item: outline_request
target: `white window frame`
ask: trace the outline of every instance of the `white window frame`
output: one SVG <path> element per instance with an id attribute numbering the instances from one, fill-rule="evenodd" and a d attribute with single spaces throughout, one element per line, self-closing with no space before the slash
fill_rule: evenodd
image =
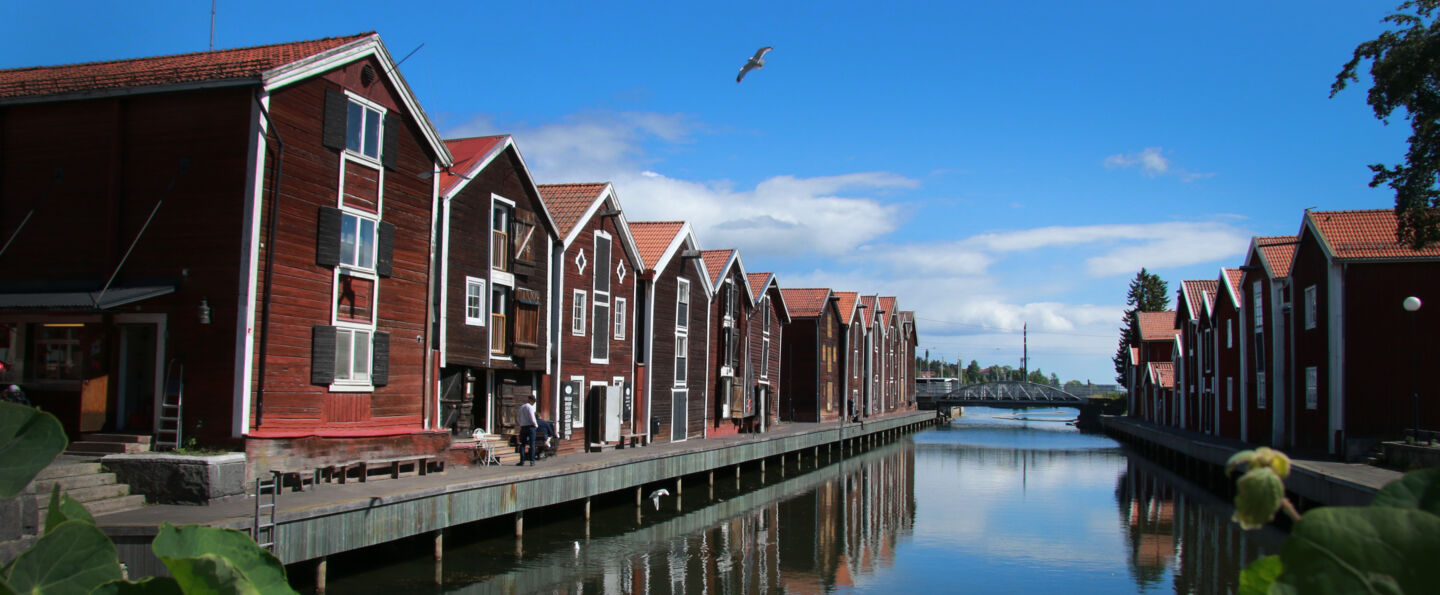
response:
<path id="1" fill-rule="evenodd" d="M 1226 348 L 1229 349 L 1233 348 L 1233 342 L 1235 331 L 1235 323 L 1234 319 L 1228 319 L 1226 327 Z"/>
<path id="2" fill-rule="evenodd" d="M 346 120 L 346 133 L 345 154 L 356 159 L 378 166 L 381 162 L 384 145 L 384 127 L 387 111 L 385 107 L 346 90 L 345 93 L 348 98 Z M 350 114 L 351 106 L 362 108 L 361 126 L 359 135 L 360 139 L 360 146 L 358 150 L 350 147 Z M 367 154 L 364 150 L 364 144 L 367 137 L 366 130 L 369 126 L 368 121 L 364 116 L 372 112 L 376 115 L 375 122 L 377 129 L 374 136 L 374 155 Z"/>
<path id="3" fill-rule="evenodd" d="M 687 279 L 681 278 L 677 278 L 676 328 L 678 332 L 682 330 L 688 331 L 689 323 L 691 302 L 690 297 L 690 283 Z M 686 316 L 683 317 L 679 316 L 680 309 L 682 305 L 685 307 Z"/>
<path id="4" fill-rule="evenodd" d="M 577 336 L 586 336 L 588 307 L 587 304 L 587 291 L 577 289 L 573 290 L 572 307 L 572 335 Z"/>
<path id="5" fill-rule="evenodd" d="M 1314 284 L 1307 286 L 1304 290 L 1304 314 L 1305 318 L 1304 323 L 1306 330 L 1311 330 L 1317 328 L 1317 288 Z"/>
<path id="6" fill-rule="evenodd" d="M 341 334 L 348 335 L 350 354 L 346 359 L 349 363 L 349 373 L 343 379 L 337 369 L 330 388 L 333 392 L 369 392 L 374 390 L 372 379 L 374 361 L 373 340 L 375 331 L 374 327 L 363 325 L 347 324 L 338 322 L 334 325 L 336 329 L 336 367 L 340 362 Z M 368 344 L 366 351 L 366 370 L 363 375 L 357 376 L 354 365 L 355 359 L 355 336 L 359 333 L 363 333 Z"/>
<path id="7" fill-rule="evenodd" d="M 1256 409 L 1267 409 L 1266 372 L 1260 371 L 1256 371 L 1256 378 L 1257 389 L 1256 400 Z"/>
<path id="8" fill-rule="evenodd" d="M 1308 410 L 1314 410 L 1318 409 L 1318 366 L 1307 366 L 1305 370 L 1305 408 Z"/>
<path id="9" fill-rule="evenodd" d="M 769 377 L 771 340 L 767 332 L 762 340 L 762 353 L 761 374 L 761 378 L 768 378 Z"/>
<path id="10" fill-rule="evenodd" d="M 621 341 L 625 340 L 626 336 L 626 320 L 627 302 L 626 298 L 620 297 L 616 297 L 614 301 L 612 312 L 614 330 L 613 335 L 614 340 Z"/>
<path id="11" fill-rule="evenodd" d="M 380 218 L 375 214 L 341 204 L 340 208 L 342 217 L 341 226 L 341 242 L 340 267 L 349 272 L 356 272 L 374 275 L 379 254 L 379 232 Z M 346 221 L 354 219 L 356 239 L 354 246 L 346 253 L 344 240 Z M 362 266 L 361 261 L 361 252 L 364 242 L 363 223 L 370 223 L 369 240 L 369 266 Z"/>
<path id="12" fill-rule="evenodd" d="M 686 386 L 688 379 L 689 347 L 688 334 L 678 332 L 675 338 L 674 361 L 673 363 L 675 368 L 672 378 L 675 387 L 681 387 Z"/>
<path id="13" fill-rule="evenodd" d="M 593 324 L 598 319 L 597 315 L 600 309 L 605 309 L 608 315 L 613 316 L 613 309 L 611 303 L 611 296 L 614 290 L 613 284 L 609 278 L 611 271 L 608 261 L 604 263 L 599 262 L 599 255 L 598 244 L 603 240 L 609 243 L 609 253 L 613 259 L 615 246 L 612 235 L 598 228 L 594 233 L 592 250 L 596 256 L 593 265 L 594 277 L 592 277 L 591 319 Z M 602 336 L 608 338 L 610 328 L 595 329 L 589 349 L 589 362 L 596 364 L 608 364 L 610 348 L 607 340 L 604 344 L 605 350 L 604 357 L 595 358 L 595 340 Z M 604 278 L 608 291 L 601 291 L 594 285 L 600 281 L 602 274 Z"/>
<path id="14" fill-rule="evenodd" d="M 486 315 L 491 316 L 495 315 L 494 308 L 498 305 L 501 309 L 501 315 L 505 320 L 504 324 L 498 329 L 492 324 L 490 330 L 490 339 L 487 343 L 491 360 L 509 360 L 513 351 L 514 340 L 513 333 L 514 324 L 512 318 L 515 307 L 515 290 L 513 286 L 492 281 L 490 294 L 491 308 L 486 310 Z M 505 337 L 505 345 L 509 352 L 496 351 L 493 344 L 494 336 L 497 332 L 508 333 Z M 496 291 L 504 291 L 509 293 L 503 303 L 495 298 Z"/>
<path id="15" fill-rule="evenodd" d="M 1233 405 L 1235 389 L 1234 388 L 1234 376 L 1226 376 L 1226 411 L 1233 411 Z"/>
<path id="16" fill-rule="evenodd" d="M 486 292 L 486 280 L 474 277 L 466 276 L 465 281 L 465 324 L 472 326 L 486 326 L 490 313 L 488 306 L 488 296 Z M 472 316 L 472 306 L 471 301 L 473 297 L 477 302 L 473 307 L 476 314 Z"/>
<path id="17" fill-rule="evenodd" d="M 1262 329 L 1264 325 L 1264 320 L 1262 284 L 1258 279 L 1252 283 L 1252 306 L 1254 313 L 1254 325 L 1257 330 Z"/>

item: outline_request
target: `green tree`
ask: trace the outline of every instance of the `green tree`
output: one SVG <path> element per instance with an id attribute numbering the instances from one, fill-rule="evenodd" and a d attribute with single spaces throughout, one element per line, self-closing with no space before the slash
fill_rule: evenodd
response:
<path id="1" fill-rule="evenodd" d="M 1060 387 L 1061 383 L 1057 373 L 1050 373 L 1049 384 L 1053 386 Z"/>
<path id="2" fill-rule="evenodd" d="M 1130 283 L 1127 295 L 1127 307 L 1122 324 L 1120 341 L 1112 361 L 1116 372 L 1116 380 L 1123 387 L 1128 387 L 1127 379 L 1125 374 L 1129 347 L 1139 344 L 1139 332 L 1134 314 L 1138 312 L 1156 312 L 1165 310 L 1169 305 L 1168 284 L 1156 275 L 1150 273 L 1143 267 Z"/>
<path id="3" fill-rule="evenodd" d="M 1392 168 L 1380 163 L 1368 166 L 1374 174 L 1370 187 L 1388 184 L 1395 192 L 1395 210 L 1398 220 L 1396 240 L 1418 249 L 1440 239 L 1440 192 L 1437 188 L 1437 177 L 1440 173 L 1440 88 L 1440 24 L 1435 16 L 1440 0 L 1411 0 L 1400 5 L 1395 13 L 1381 20 L 1394 26 L 1373 40 L 1361 43 L 1336 77 L 1331 89 L 1331 98 L 1357 80 L 1360 63 L 1369 60 L 1372 83 L 1366 100 L 1377 118 L 1387 123 L 1398 108 L 1410 122 L 1411 131 L 1404 163 Z"/>
<path id="4" fill-rule="evenodd" d="M 981 369 L 977 361 L 972 359 L 972 360 L 966 368 L 965 371 L 965 383 L 977 383 L 981 381 Z"/>

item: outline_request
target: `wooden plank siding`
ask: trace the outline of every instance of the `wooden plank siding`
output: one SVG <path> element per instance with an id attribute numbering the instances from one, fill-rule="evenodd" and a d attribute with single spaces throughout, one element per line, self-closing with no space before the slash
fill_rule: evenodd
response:
<path id="1" fill-rule="evenodd" d="M 186 358 L 187 434 L 207 444 L 235 445 L 230 433 L 235 366 L 234 331 L 239 310 L 242 223 L 252 120 L 251 88 L 228 88 L 56 102 L 25 103 L 0 107 L 0 227 L 9 236 L 33 208 L 34 214 L 0 260 L 4 291 L 99 291 L 134 241 L 134 249 L 111 286 L 174 285 L 172 294 L 140 301 L 93 316 L 95 322 L 109 328 L 113 314 L 161 314 L 166 320 L 165 354 Z M 76 393 L 68 388 L 51 391 L 26 386 L 31 401 L 63 415 Z M 103 361 L 95 361 L 97 374 L 119 372 L 118 339 L 106 333 Z M 210 324 L 200 324 L 196 311 L 203 299 L 211 309 Z M 108 385 L 108 410 L 113 417 L 117 381 Z M 1 315 L 10 320 L 39 320 L 48 314 Z M 71 433 L 79 430 L 75 420 L 60 416 Z M 62 179 L 55 181 L 55 170 L 64 167 Z M 189 169 L 180 174 L 182 158 Z"/>
<path id="2" fill-rule="evenodd" d="M 652 282 L 651 303 L 653 314 L 651 326 L 652 358 L 648 365 L 647 381 L 651 416 L 659 420 L 659 430 L 651 441 L 673 441 L 673 398 L 677 391 L 687 391 L 686 408 L 687 431 L 685 439 L 702 437 L 705 428 L 706 406 L 708 402 L 706 346 L 709 340 L 708 309 L 709 297 L 705 292 L 699 259 L 686 259 L 676 255 L 655 274 Z M 687 279 L 689 286 L 688 348 L 685 383 L 675 382 L 675 356 L 678 301 L 676 297 L 680 278 Z"/>
<path id="3" fill-rule="evenodd" d="M 360 70 L 367 65 L 379 71 L 384 66 L 368 57 L 273 91 L 268 107 L 278 135 L 285 141 L 283 178 L 279 180 L 277 231 L 274 244 L 261 246 L 259 277 L 264 279 L 267 251 L 273 250 L 275 267 L 270 337 L 257 336 L 257 356 L 261 341 L 267 341 L 266 378 L 260 379 L 258 355 L 252 390 L 265 381 L 264 403 L 251 402 L 252 437 L 286 442 L 304 436 L 346 435 L 363 442 L 362 437 L 424 432 L 426 383 L 425 354 L 428 312 L 427 293 L 430 280 L 433 185 L 423 174 L 434 170 L 436 158 L 412 115 L 407 112 L 384 76 L 367 88 L 360 83 Z M 368 411 L 337 416 L 325 414 L 326 403 L 338 405 L 343 401 L 328 400 L 329 386 L 311 384 L 312 328 L 331 323 L 331 294 L 335 281 L 334 269 L 316 263 L 317 232 L 320 208 L 340 205 L 341 152 L 322 145 L 326 90 L 340 91 L 343 87 L 389 109 L 387 124 L 403 126 L 398 135 L 396 169 L 377 170 L 383 182 L 380 221 L 394 225 L 393 271 L 375 282 L 375 331 L 389 333 L 388 383 L 365 393 L 370 396 Z M 257 473 L 278 456 L 307 459 L 303 441 L 295 440 L 290 450 L 248 444 Z M 264 215 L 269 216 L 270 191 L 276 183 L 276 160 L 269 154 L 264 163 Z M 367 166 L 347 161 L 346 170 Z"/>
<path id="4" fill-rule="evenodd" d="M 783 342 L 784 325 L 779 308 L 783 299 L 777 286 L 773 282 L 768 284 L 763 296 L 765 299 L 758 304 L 749 327 L 751 361 L 759 368 L 755 373 L 755 387 L 763 388 L 765 393 L 764 412 L 767 426 L 778 419 L 779 407 L 779 397 L 784 387 L 781 365 Z M 766 338 L 770 341 L 768 357 L 764 345 Z M 768 318 L 770 332 L 763 331 Z"/>
<path id="5" fill-rule="evenodd" d="M 791 323 L 785 327 L 785 341 L 781 364 L 785 386 L 780 400 L 781 418 L 788 421 L 821 422 L 838 420 L 841 416 L 845 387 L 841 359 L 846 356 L 838 309 L 834 300 L 828 300 L 822 309 L 820 316 L 799 316 L 792 313 Z"/>
<path id="6" fill-rule="evenodd" d="M 742 418 L 722 415 L 729 396 L 724 389 L 728 382 L 734 382 L 743 386 L 745 390 L 753 390 L 753 385 L 745 385 L 748 362 L 753 361 L 745 349 L 746 338 L 752 337 L 751 326 L 754 322 L 755 305 L 749 299 L 744 288 L 748 282 L 742 269 L 738 266 L 731 266 L 716 287 L 716 292 L 710 308 L 710 360 L 712 399 L 708 405 L 709 413 L 708 435 L 721 436 L 739 433 Z M 740 343 L 735 350 L 737 360 L 731 377 L 722 376 L 721 370 L 725 363 L 723 355 L 724 346 L 726 291 L 736 291 L 735 308 L 732 323 Z"/>
<path id="7" fill-rule="evenodd" d="M 1274 347 L 1272 316 L 1280 311 L 1279 305 L 1272 305 L 1272 285 L 1282 281 L 1270 279 L 1259 259 L 1258 252 L 1252 248 L 1241 284 L 1242 301 L 1241 336 L 1246 341 L 1245 380 L 1244 394 L 1247 395 L 1242 410 L 1244 430 L 1243 440 L 1252 444 L 1268 445 L 1272 443 L 1272 408 L 1276 406 L 1275 379 L 1284 373 L 1274 369 L 1273 351 Z M 1261 308 L 1258 313 L 1254 307 L 1257 282 L 1259 288 Z M 1264 325 L 1257 341 L 1257 314 Z M 1258 374 L 1264 374 L 1266 378 L 1262 384 Z M 1258 392 L 1263 387 L 1263 394 Z"/>

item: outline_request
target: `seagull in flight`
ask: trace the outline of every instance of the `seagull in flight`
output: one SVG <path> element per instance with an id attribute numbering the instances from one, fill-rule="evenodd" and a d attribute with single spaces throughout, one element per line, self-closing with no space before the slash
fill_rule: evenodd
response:
<path id="1" fill-rule="evenodd" d="M 759 48 L 752 57 L 748 58 L 747 62 L 740 70 L 736 80 L 738 84 L 746 75 L 750 71 L 754 69 L 762 68 L 765 64 L 764 56 L 773 49 L 773 45 Z"/>
<path id="2" fill-rule="evenodd" d="M 665 496 L 669 496 L 670 494 L 667 489 L 662 488 L 656 490 L 650 494 L 649 498 L 651 499 L 657 511 L 659 510 L 660 504 L 660 499 Z"/>

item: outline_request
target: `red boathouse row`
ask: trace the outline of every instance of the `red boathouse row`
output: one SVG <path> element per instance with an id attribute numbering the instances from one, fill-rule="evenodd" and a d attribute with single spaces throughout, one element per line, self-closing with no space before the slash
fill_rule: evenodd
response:
<path id="1" fill-rule="evenodd" d="M 253 474 L 349 461 L 440 453 L 457 434 L 515 434 L 514 407 L 532 395 L 543 418 L 557 420 L 564 450 L 603 448 L 631 439 L 674 441 L 765 429 L 789 421 L 826 421 L 914 408 L 915 317 L 892 297 L 819 289 L 785 289 L 775 274 L 746 272 L 738 250 L 704 250 L 688 222 L 628 222 L 614 187 L 607 183 L 539 184 L 510 136 L 442 139 L 377 34 L 368 34 L 162 57 L 0 71 L 0 351 L 0 383 L 20 385 L 34 403 L 59 416 L 74 440 L 95 432 L 150 434 L 162 445 L 188 442 L 244 448 Z"/>
<path id="2" fill-rule="evenodd" d="M 1416 382 L 1411 368 L 1437 358 L 1437 346 L 1432 339 L 1440 332 L 1440 245 L 1417 250 L 1396 241 L 1397 218 L 1391 209 L 1305 212 L 1296 235 L 1253 237 L 1242 266 L 1221 269 L 1215 280 L 1182 280 L 1174 312 L 1138 313 L 1141 337 L 1129 350 L 1128 381 L 1131 414 L 1155 423 L 1297 451 L 1355 460 L 1382 441 L 1402 439 L 1405 429 L 1440 430 L 1440 407 L 1434 387 Z M 1418 298 L 1422 307 L 1410 312 L 1402 305 L 1409 296 Z"/>

